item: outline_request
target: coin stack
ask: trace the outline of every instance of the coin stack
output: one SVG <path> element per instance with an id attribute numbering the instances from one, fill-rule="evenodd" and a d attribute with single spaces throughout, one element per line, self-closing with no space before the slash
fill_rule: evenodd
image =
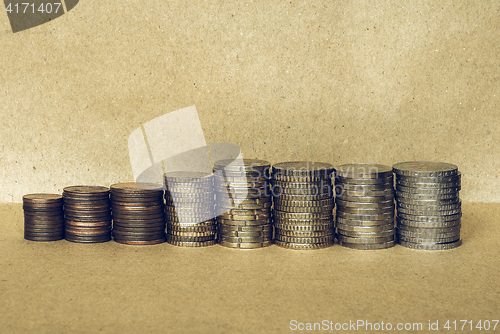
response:
<path id="1" fill-rule="evenodd" d="M 71 186 L 64 188 L 63 192 L 65 223 L 65 239 L 72 242 L 83 243 L 94 243 L 105 242 L 111 240 L 111 215 L 109 197 L 109 188 L 97 186 Z"/>
<path id="2" fill-rule="evenodd" d="M 272 245 L 273 239 L 273 228 L 271 218 L 271 197 L 269 193 L 269 177 L 270 163 L 264 160 L 252 159 L 239 159 L 235 160 L 218 160 L 214 165 L 217 219 L 219 224 L 219 244 L 226 247 L 251 249 L 264 247 Z"/>
<path id="3" fill-rule="evenodd" d="M 273 216 L 275 227 L 275 242 L 278 246 L 293 249 L 312 249 L 325 248 L 333 245 L 334 239 L 333 209 L 334 205 L 331 178 L 334 171 L 333 166 L 327 163 L 298 161 L 300 162 L 285 162 L 274 165 L 272 174 Z"/>
<path id="4" fill-rule="evenodd" d="M 442 250 L 455 248 L 461 245 L 460 233 L 461 221 L 461 202 L 459 196 L 461 185 L 461 176 L 456 165 L 439 162 L 404 162 L 393 165 L 393 169 L 396 177 L 397 227 L 398 244 L 408 248 L 426 250 Z"/>
<path id="5" fill-rule="evenodd" d="M 28 240 L 37 241 L 54 241 L 64 239 L 64 226 L 63 203 L 62 196 L 57 194 L 39 194 L 29 194 L 23 196 L 24 224 L 24 238 Z"/>
<path id="6" fill-rule="evenodd" d="M 165 224 L 163 194 L 163 187 L 156 184 L 128 182 L 115 184 L 111 186 L 111 200 L 113 223 L 113 236 L 116 242 L 131 245 L 149 245 L 163 243 L 165 240 Z"/>
<path id="7" fill-rule="evenodd" d="M 368 250 L 383 249 L 393 247 L 395 243 L 394 207 L 393 173 L 390 166 L 375 164 L 346 164 L 338 167 L 336 175 L 335 184 L 337 210 L 336 217 L 337 238 L 341 246 L 357 249 Z"/>
<path id="8" fill-rule="evenodd" d="M 167 226 L 167 242 L 174 245 L 178 246 L 199 247 L 208 246 L 216 244 L 217 228 L 214 211 L 214 205 L 213 174 L 198 172 L 191 172 L 183 171 L 181 172 L 170 172 L 165 174 L 165 183 L 166 187 L 165 198 L 166 203 L 165 210 Z"/>

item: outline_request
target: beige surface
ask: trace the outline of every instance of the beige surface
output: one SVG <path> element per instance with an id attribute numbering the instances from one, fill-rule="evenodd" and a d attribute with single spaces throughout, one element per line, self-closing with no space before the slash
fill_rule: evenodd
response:
<path id="1" fill-rule="evenodd" d="M 127 149 L 127 136 L 141 124 L 170 111 L 196 104 L 208 142 L 227 142 L 239 145 L 247 157 L 265 158 L 273 162 L 308 159 L 334 163 L 369 162 L 389 164 L 410 160 L 438 160 L 458 164 L 463 174 L 463 197 L 466 201 L 500 202 L 499 104 L 500 2 L 496 1 L 347 1 L 129 1 L 110 1 L 82 0 L 73 10 L 52 22 L 15 34 L 10 31 L 6 14 L 0 9 L 0 116 L 3 127 L 0 133 L 0 202 L 20 202 L 24 193 L 44 191 L 61 191 L 64 186 L 75 184 L 108 184 L 132 179 Z"/>
<path id="2" fill-rule="evenodd" d="M 383 251 L 356 251 L 336 245 L 325 250 L 309 251 L 292 251 L 273 246 L 258 250 L 235 250 L 216 246 L 199 249 L 187 249 L 164 244 L 153 246 L 126 246 L 111 242 L 92 245 L 76 244 L 64 241 L 39 243 L 24 240 L 21 204 L 0 206 L 0 224 L 4 227 L 0 240 L 0 332 L 5 333 L 29 332 L 46 333 L 92 333 L 99 332 L 134 333 L 141 332 L 196 333 L 287 333 L 292 319 L 302 322 L 365 320 L 372 322 L 428 322 L 465 319 L 473 320 L 498 319 L 500 315 L 499 288 L 500 204 L 467 204 L 463 208 L 462 246 L 454 250 L 438 252 L 414 251 L 399 246 Z"/>

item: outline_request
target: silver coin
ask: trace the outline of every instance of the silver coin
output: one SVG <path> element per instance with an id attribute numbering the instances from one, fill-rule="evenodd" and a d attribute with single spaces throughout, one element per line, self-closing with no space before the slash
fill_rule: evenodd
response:
<path id="1" fill-rule="evenodd" d="M 400 223 L 397 227 L 399 231 L 413 232 L 418 233 L 429 234 L 452 233 L 459 233 L 460 231 L 461 225 L 457 225 L 449 227 L 436 228 L 418 227 L 409 226 L 401 224 Z"/>
<path id="2" fill-rule="evenodd" d="M 330 205 L 321 206 L 315 207 L 300 207 L 288 206 L 276 204 L 274 204 L 274 209 L 282 212 L 301 213 L 317 213 L 328 212 L 331 214 L 334 207 L 332 202 Z"/>
<path id="3" fill-rule="evenodd" d="M 433 221 L 418 221 L 402 219 L 400 217 L 396 217 L 396 219 L 398 226 L 403 225 L 411 227 L 424 228 L 444 228 L 457 226 L 461 224 L 461 220 L 459 219 L 448 221 L 435 222 Z"/>
<path id="4" fill-rule="evenodd" d="M 383 202 L 394 201 L 394 197 L 393 195 L 381 196 L 371 197 L 373 196 L 347 196 L 344 194 L 342 195 L 337 195 L 337 200 L 348 201 L 346 202 L 363 203 L 374 203 Z"/>
<path id="5" fill-rule="evenodd" d="M 393 230 L 395 228 L 394 223 L 390 223 L 388 224 L 371 226 L 359 225 L 351 225 L 340 223 L 337 222 L 336 227 L 340 230 L 344 231 L 359 232 L 366 233 L 373 232 L 377 232 Z"/>
<path id="6" fill-rule="evenodd" d="M 361 244 L 373 244 L 389 242 L 394 240 L 396 238 L 392 235 L 393 236 L 382 237 L 362 238 L 355 238 L 346 236 L 338 235 L 337 238 L 340 244 L 340 242 L 346 243 Z"/>
<path id="7" fill-rule="evenodd" d="M 405 230 L 398 229 L 397 231 L 397 235 L 400 236 L 408 238 L 427 239 L 438 239 L 455 238 L 459 238 L 460 236 L 460 230 L 458 230 L 454 232 L 440 233 L 418 232 L 412 232 Z"/>
<path id="8" fill-rule="evenodd" d="M 423 238 L 409 237 L 404 235 L 398 234 L 397 237 L 398 240 L 403 241 L 414 243 L 424 243 L 422 244 L 429 243 L 448 243 L 456 241 L 460 239 L 460 236 L 458 235 L 453 236 L 444 238 L 430 238 L 432 237 Z"/>
<path id="9" fill-rule="evenodd" d="M 394 214 L 394 206 L 377 208 L 362 208 L 344 207 L 338 206 L 337 209 L 337 213 L 339 212 L 355 214 L 362 215 L 366 215 L 385 214 L 383 213 L 390 214 Z"/>
<path id="10" fill-rule="evenodd" d="M 362 208 L 366 209 L 371 208 L 377 209 L 375 208 L 384 208 L 392 206 L 394 206 L 394 202 L 393 200 L 389 200 L 376 202 L 354 202 L 346 201 L 342 199 L 338 198 L 336 198 L 336 203 L 339 207 L 348 208 L 346 207 L 358 208 Z"/>
<path id="11" fill-rule="evenodd" d="M 332 246 L 334 242 L 333 240 L 327 242 L 321 243 L 312 244 L 308 243 L 307 244 L 297 243 L 286 242 L 278 240 L 275 240 L 275 244 L 280 247 L 289 249 L 298 250 L 307 250 L 320 249 L 327 248 Z"/>
<path id="12" fill-rule="evenodd" d="M 426 211 L 439 211 L 454 210 L 461 209 L 461 202 L 455 203 L 456 204 L 440 205 L 418 205 L 408 204 L 404 202 L 398 201 L 397 204 L 397 208 L 403 208 L 407 210 Z"/>
<path id="13" fill-rule="evenodd" d="M 461 214 L 457 214 L 445 216 L 439 216 L 417 215 L 406 214 L 399 212 L 398 211 L 397 216 L 397 217 L 406 220 L 411 220 L 421 222 L 438 222 L 451 221 L 455 221 L 461 217 Z"/>
<path id="14" fill-rule="evenodd" d="M 290 243 L 305 244 L 318 244 L 330 242 L 333 242 L 334 238 L 333 234 L 325 236 L 319 237 L 291 237 L 278 234 L 275 236 L 275 240 L 277 240 Z"/>
<path id="15" fill-rule="evenodd" d="M 453 242 L 447 243 L 418 243 L 408 242 L 403 240 L 399 240 L 398 242 L 401 246 L 412 249 L 421 250 L 446 250 L 455 248 L 459 247 L 462 243 L 461 239 L 458 240 Z"/>
<path id="16" fill-rule="evenodd" d="M 401 180 L 396 180 L 396 185 L 407 187 L 422 189 L 435 189 L 452 188 L 456 188 L 460 189 L 461 187 L 461 182 L 457 182 L 437 183 L 433 183 L 413 182 Z"/>
<path id="17" fill-rule="evenodd" d="M 274 204 L 279 206 L 290 207 L 318 207 L 333 206 L 334 202 L 333 199 L 329 199 L 313 201 L 291 201 L 283 200 L 279 198 L 274 199 Z"/>
<path id="18" fill-rule="evenodd" d="M 235 243 L 253 243 L 260 242 L 258 243 L 272 241 L 272 236 L 268 236 L 248 237 L 239 237 L 229 236 L 221 234 L 219 234 L 219 242 L 224 241 L 224 242 Z"/>
<path id="19" fill-rule="evenodd" d="M 394 219 L 394 212 L 383 213 L 377 214 L 356 214 L 344 212 L 337 210 L 336 216 L 338 221 L 339 218 L 345 219 L 345 221 L 353 220 L 354 221 L 364 221 L 368 222 L 373 221 L 384 221 Z"/>
<path id="20" fill-rule="evenodd" d="M 456 175 L 458 174 L 458 167 L 452 164 L 440 162 L 420 161 L 414 161 L 410 162 L 406 162 L 398 163 L 393 166 L 394 174 L 401 175 L 417 177 L 446 177 Z"/>
<path id="21" fill-rule="evenodd" d="M 400 181 L 418 183 L 438 183 L 456 182 L 460 182 L 461 180 L 461 174 L 459 171 L 456 175 L 444 177 L 424 177 L 416 176 L 418 177 L 412 176 L 396 175 L 396 181 Z"/>
<path id="22" fill-rule="evenodd" d="M 374 232 L 366 232 L 350 231 L 338 229 L 337 232 L 339 235 L 356 238 L 367 238 L 388 237 L 393 236 L 397 233 L 395 229 L 382 231 Z"/>
<path id="23" fill-rule="evenodd" d="M 397 201 L 398 200 L 402 199 L 401 198 L 405 199 L 416 200 L 447 200 L 458 201 L 459 199 L 458 193 L 444 194 L 438 194 L 440 195 L 432 194 L 424 194 L 408 193 L 396 190 L 395 193 Z"/>
<path id="24" fill-rule="evenodd" d="M 444 195 L 457 194 L 460 190 L 461 189 L 457 187 L 447 188 L 425 188 L 407 187 L 397 184 L 396 185 L 396 190 L 402 192 L 420 195 L 440 195 L 438 196 Z"/>
<path id="25" fill-rule="evenodd" d="M 307 225 L 299 225 L 293 224 L 279 223 L 275 223 L 275 228 L 280 230 L 295 231 L 306 231 L 329 232 L 329 234 L 335 233 L 334 232 L 334 227 L 333 223 L 328 224 L 324 224 L 314 225 L 315 224 Z"/>
<path id="26" fill-rule="evenodd" d="M 276 231 L 276 235 L 280 235 L 297 238 L 307 238 L 328 237 L 332 237 L 334 233 L 333 230 L 315 231 L 307 231 L 299 230 L 301 231 L 291 230 L 286 230 L 277 228 Z"/>
<path id="27" fill-rule="evenodd" d="M 219 244 L 222 246 L 230 248 L 251 249 L 261 248 L 271 246 L 273 243 L 273 241 L 256 242 L 248 243 L 234 243 L 223 240 L 219 240 Z"/>
<path id="28" fill-rule="evenodd" d="M 391 248 L 391 247 L 395 246 L 395 242 L 396 241 L 392 240 L 387 242 L 382 243 L 368 244 L 348 243 L 347 242 L 339 241 L 339 245 L 350 248 L 354 249 L 363 250 L 375 250 Z"/>
<path id="29" fill-rule="evenodd" d="M 273 215 L 279 219 L 283 219 L 281 218 L 288 219 L 315 219 L 330 218 L 331 220 L 332 214 L 331 210 L 327 212 L 313 213 L 296 213 L 284 212 L 276 210 L 273 210 Z"/>
<path id="30" fill-rule="evenodd" d="M 270 218 L 265 218 L 250 220 L 241 220 L 225 219 L 220 217 L 216 220 L 222 225 L 226 226 L 258 226 L 267 225 L 271 223 L 271 222 Z"/>
<path id="31" fill-rule="evenodd" d="M 461 209 L 445 210 L 439 211 L 421 210 L 417 210 L 407 209 L 399 207 L 397 211 L 398 212 L 405 214 L 415 215 L 420 216 L 443 216 L 459 214 L 461 213 Z"/>
<path id="32" fill-rule="evenodd" d="M 268 223 L 268 224 L 261 225 L 243 226 L 228 225 L 224 224 L 219 224 L 219 228 L 221 231 L 228 232 L 264 232 L 268 233 L 268 232 L 273 230 L 273 225 Z"/>

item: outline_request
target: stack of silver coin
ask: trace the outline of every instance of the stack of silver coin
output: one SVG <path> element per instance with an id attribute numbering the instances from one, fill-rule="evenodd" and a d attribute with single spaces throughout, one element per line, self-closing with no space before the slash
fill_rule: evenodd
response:
<path id="1" fill-rule="evenodd" d="M 337 211 L 336 218 L 337 238 L 340 245 L 351 248 L 367 250 L 384 249 L 395 245 L 394 207 L 393 173 L 390 166 L 375 164 L 347 164 L 338 167 L 336 175 L 335 184 Z"/>
<path id="2" fill-rule="evenodd" d="M 334 233 L 333 214 L 334 202 L 332 188 L 332 174 L 334 170 L 332 165 L 326 163 L 301 161 L 297 162 L 285 162 L 274 165 L 272 174 L 273 216 L 275 227 L 275 244 L 281 247 L 293 249 L 314 249 L 330 247 L 334 242 Z"/>
<path id="3" fill-rule="evenodd" d="M 244 248 L 249 249 L 266 247 L 273 244 L 273 228 L 271 218 L 271 197 L 269 191 L 269 181 L 270 163 L 264 160 L 252 159 L 238 159 L 236 160 L 222 160 L 215 162 L 214 166 L 216 197 L 216 206 L 218 217 L 219 228 L 218 232 L 219 244 L 226 247 L 235 248 Z"/>
<path id="4" fill-rule="evenodd" d="M 394 164 L 393 169 L 396 177 L 397 227 L 398 244 L 408 248 L 426 250 L 442 250 L 455 248 L 461 245 L 460 233 L 461 223 L 461 204 L 459 193 L 461 186 L 461 176 L 456 165 L 439 162 L 423 162 L 417 161 Z"/>
<path id="5" fill-rule="evenodd" d="M 165 209 L 166 214 L 167 236 L 167 242 L 176 246 L 199 247 L 209 246 L 216 244 L 217 228 L 214 211 L 214 179 L 213 174 L 201 172 L 194 172 L 182 171 L 180 172 L 170 172 L 165 174 L 165 184 L 166 188 L 165 197 L 166 204 Z"/>
<path id="6" fill-rule="evenodd" d="M 163 186 L 155 184 L 145 183 L 126 182 L 111 185 L 111 199 L 113 223 L 113 236 L 115 241 L 119 243 L 131 245 L 151 245 L 165 242 L 165 224 L 163 195 L 164 193 Z"/>

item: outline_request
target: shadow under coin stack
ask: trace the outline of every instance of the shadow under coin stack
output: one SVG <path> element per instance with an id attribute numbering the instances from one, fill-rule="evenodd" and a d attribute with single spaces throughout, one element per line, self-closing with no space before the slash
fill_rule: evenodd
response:
<path id="1" fill-rule="evenodd" d="M 461 245 L 460 233 L 461 221 L 461 202 L 459 196 L 461 185 L 461 176 L 456 165 L 438 162 L 404 162 L 393 165 L 393 169 L 396 176 L 397 226 L 398 243 L 406 248 L 425 250 L 443 250 L 455 248 Z"/>
<path id="2" fill-rule="evenodd" d="M 62 196 L 57 194 L 29 194 L 23 196 L 24 224 L 24 238 L 33 241 L 54 241 L 64 239 L 64 226 L 63 203 Z"/>
<path id="3" fill-rule="evenodd" d="M 273 218 L 275 226 L 275 242 L 278 246 L 293 249 L 312 249 L 325 248 L 333 245 L 335 235 L 334 234 L 333 214 L 334 202 L 332 188 L 331 177 L 334 170 L 332 165 L 318 162 L 285 162 L 274 165 L 272 174 L 273 212 Z"/>
<path id="4" fill-rule="evenodd" d="M 64 188 L 63 192 L 65 223 L 65 239 L 72 242 L 83 243 L 96 243 L 111 241 L 111 215 L 109 197 L 109 188 L 97 186 L 71 186 Z"/>
<path id="5" fill-rule="evenodd" d="M 128 182 L 115 184 L 111 186 L 111 200 L 113 223 L 113 236 L 116 242 L 131 245 L 151 245 L 165 242 L 165 224 L 163 194 L 163 187 L 156 184 Z"/>
<path id="6" fill-rule="evenodd" d="M 189 172 L 170 172 L 165 175 L 165 183 L 166 187 L 165 198 L 166 204 L 165 209 L 167 225 L 167 242 L 177 246 L 202 247 L 216 244 L 217 225 L 215 220 L 214 205 L 213 174 L 198 172 Z"/>
<path id="7" fill-rule="evenodd" d="M 337 210 L 336 217 L 337 238 L 340 245 L 351 248 L 365 250 L 385 249 L 395 246 L 394 205 L 393 172 L 390 166 L 375 164 L 348 164 L 337 167 L 335 185 Z"/>
<path id="8" fill-rule="evenodd" d="M 218 215 L 219 231 L 219 244 L 226 247 L 252 249 L 270 246 L 273 242 L 273 230 L 271 218 L 271 198 L 269 192 L 269 177 L 270 163 L 264 160 L 252 159 L 240 159 L 238 160 L 225 160 L 217 161 L 214 166 L 216 197 L 216 211 Z"/>

